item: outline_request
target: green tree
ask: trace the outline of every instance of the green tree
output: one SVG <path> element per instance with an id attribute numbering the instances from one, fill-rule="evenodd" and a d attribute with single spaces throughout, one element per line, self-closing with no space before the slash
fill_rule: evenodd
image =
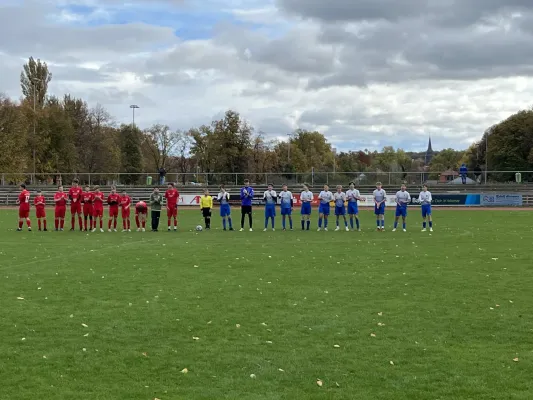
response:
<path id="1" fill-rule="evenodd" d="M 42 107 L 45 103 L 49 83 L 52 79 L 52 73 L 49 72 L 46 62 L 41 62 L 41 59 L 36 60 L 32 57 L 30 57 L 27 63 L 23 67 L 20 77 L 20 82 L 22 91 L 24 98 L 32 103 L 36 102 L 36 107 Z"/>
<path id="2" fill-rule="evenodd" d="M 119 131 L 120 137 L 121 159 L 121 171 L 126 174 L 124 177 L 124 184 L 133 184 L 141 182 L 139 174 L 142 172 L 143 161 L 141 147 L 141 133 L 138 128 L 134 127 L 130 124 L 126 125 L 122 124 Z"/>
<path id="3" fill-rule="evenodd" d="M 25 151 L 28 139 L 28 132 L 30 124 L 23 111 L 21 106 L 0 95 L 0 155 L 0 171 L 5 172 L 21 172 L 27 170 L 28 162 L 28 155 Z"/>
<path id="4" fill-rule="evenodd" d="M 145 151 L 157 170 L 161 168 L 169 168 L 169 162 L 172 156 L 176 156 L 176 151 L 182 136 L 180 132 L 172 131 L 167 125 L 155 124 L 143 132 L 143 142 Z"/>
<path id="5" fill-rule="evenodd" d="M 449 170 L 457 171 L 460 165 L 460 161 L 463 156 L 464 152 L 449 148 L 441 151 L 432 158 L 430 165 L 430 172 L 439 173 Z"/>

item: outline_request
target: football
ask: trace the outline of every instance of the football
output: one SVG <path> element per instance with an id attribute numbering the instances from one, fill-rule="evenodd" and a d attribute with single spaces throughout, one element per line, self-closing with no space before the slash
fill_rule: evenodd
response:
<path id="1" fill-rule="evenodd" d="M 203 229 L 204 228 L 200 225 L 199 225 L 195 227 L 196 231 L 202 231 Z"/>

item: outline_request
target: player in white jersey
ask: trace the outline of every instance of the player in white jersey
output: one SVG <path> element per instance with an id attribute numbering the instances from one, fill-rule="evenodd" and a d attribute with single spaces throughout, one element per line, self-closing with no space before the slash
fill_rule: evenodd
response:
<path id="1" fill-rule="evenodd" d="M 328 222 L 328 218 L 330 213 L 330 203 L 333 199 L 333 195 L 331 191 L 329 191 L 329 186 L 326 184 L 323 191 L 321 191 L 318 197 L 319 203 L 319 212 L 318 231 L 320 231 L 322 227 L 322 221 L 324 218 L 324 230 L 327 231 Z"/>
<path id="2" fill-rule="evenodd" d="M 310 230 L 310 218 L 312 209 L 313 193 L 309 191 L 309 187 L 308 183 L 303 185 L 303 190 L 300 195 L 301 209 L 301 227 L 303 231 L 305 229 Z"/>
<path id="3" fill-rule="evenodd" d="M 285 232 L 286 228 L 286 217 L 288 217 L 289 221 L 290 230 L 293 230 L 292 212 L 293 206 L 293 197 L 292 192 L 288 191 L 288 188 L 286 184 L 283 184 L 282 190 L 279 194 L 282 219 L 282 227 Z"/>
<path id="4" fill-rule="evenodd" d="M 386 191 L 382 187 L 381 182 L 376 182 L 376 189 L 373 193 L 373 197 L 375 205 L 375 211 L 377 227 L 377 231 L 384 231 L 385 227 L 384 220 L 385 209 L 386 203 Z"/>
<path id="5" fill-rule="evenodd" d="M 345 203 L 347 199 L 346 194 L 342 190 L 342 186 L 338 184 L 336 193 L 333 194 L 335 206 L 336 226 L 336 231 L 340 231 L 339 221 L 341 215 L 344 219 L 345 231 L 349 231 L 348 225 L 346 217 L 346 212 Z"/>
<path id="6" fill-rule="evenodd" d="M 346 196 L 348 201 L 348 213 L 350 221 L 350 227 L 353 231 L 354 227 L 354 216 L 355 218 L 357 231 L 360 231 L 360 222 L 358 216 L 358 200 L 361 199 L 359 190 L 355 189 L 355 183 L 351 181 L 349 185 L 350 189 L 346 192 Z"/>
<path id="7" fill-rule="evenodd" d="M 271 219 L 271 224 L 273 232 L 275 229 L 275 223 L 277 194 L 273 189 L 273 184 L 268 184 L 268 190 L 264 192 L 263 198 L 265 202 L 265 224 L 264 231 L 267 231 L 269 219 Z"/>
<path id="8" fill-rule="evenodd" d="M 429 228 L 431 232 L 433 231 L 432 210 L 431 204 L 432 202 L 432 196 L 428 189 L 428 185 L 423 185 L 423 190 L 420 192 L 418 201 L 421 205 L 422 216 L 423 220 L 423 227 L 422 231 L 425 232 L 426 230 L 426 218 L 429 222 Z"/>
<path id="9" fill-rule="evenodd" d="M 407 207 L 411 200 L 411 195 L 407 192 L 405 183 L 401 185 L 401 190 L 396 193 L 395 201 L 397 205 L 396 208 L 395 219 L 393 231 L 396 231 L 400 215 L 402 217 L 403 227 L 403 231 L 406 232 L 406 227 Z"/>

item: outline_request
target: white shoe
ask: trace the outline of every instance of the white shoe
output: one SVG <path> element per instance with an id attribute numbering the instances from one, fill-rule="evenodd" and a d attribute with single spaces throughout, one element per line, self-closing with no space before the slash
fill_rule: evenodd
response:
<path id="1" fill-rule="evenodd" d="M 433 228 L 430 228 L 430 232 L 433 232 Z"/>
<path id="2" fill-rule="evenodd" d="M 102 232 L 103 234 L 104 230 L 103 228 L 102 228 L 100 228 L 100 232 Z"/>
<path id="3" fill-rule="evenodd" d="M 175 226 L 174 229 L 174 231 L 177 231 L 177 226 Z"/>
<path id="4" fill-rule="evenodd" d="M 251 228 L 248 230 L 251 232 L 254 230 Z"/>
<path id="5" fill-rule="evenodd" d="M 328 228 L 326 227 L 325 226 L 324 231 L 328 231 Z"/>
<path id="6" fill-rule="evenodd" d="M 108 229 L 108 232 L 111 232 L 111 229 Z"/>
<path id="7" fill-rule="evenodd" d="M 240 232 L 244 231 L 244 228 L 242 228 L 239 230 Z"/>
<path id="8" fill-rule="evenodd" d="M 266 232 L 267 230 L 267 228 L 263 228 L 265 229 L 262 231 Z"/>
<path id="9" fill-rule="evenodd" d="M 113 232 L 117 232 L 117 229 L 113 229 Z"/>
<path id="10" fill-rule="evenodd" d="M 142 228 L 142 232 L 145 232 L 145 228 Z"/>
<path id="11" fill-rule="evenodd" d="M 96 228 L 95 228 L 91 230 L 92 233 L 96 232 Z"/>
<path id="12" fill-rule="evenodd" d="M 138 227 L 136 231 L 139 232 L 142 230 L 139 228 Z"/>
<path id="13" fill-rule="evenodd" d="M 407 232 L 406 229 L 403 229 L 403 232 Z"/>
<path id="14" fill-rule="evenodd" d="M 360 227 L 359 229 L 357 229 L 358 232 L 362 232 L 361 231 Z"/>
<path id="15" fill-rule="evenodd" d="M 275 231 L 275 228 L 272 228 L 272 231 Z"/>
<path id="16" fill-rule="evenodd" d="M 396 228 L 392 229 L 392 232 L 395 232 L 396 230 Z"/>
<path id="17" fill-rule="evenodd" d="M 428 230 L 425 228 L 424 228 L 420 231 L 425 232 Z"/>
<path id="18" fill-rule="evenodd" d="M 321 228 L 318 228 L 317 231 L 321 231 Z"/>
<path id="19" fill-rule="evenodd" d="M 340 227 L 336 227 L 335 231 L 339 231 L 340 229 Z"/>
<path id="20" fill-rule="evenodd" d="M 346 231 L 350 231 L 350 230 L 347 226 L 345 229 Z"/>
<path id="21" fill-rule="evenodd" d="M 382 229 L 380 230 L 385 231 L 385 228 L 383 227 L 380 228 Z"/>
<path id="22" fill-rule="evenodd" d="M 168 231 L 171 231 L 171 227 L 168 227 Z"/>
<path id="23" fill-rule="evenodd" d="M 126 230 L 129 232 L 131 232 L 131 229 Z"/>
<path id="24" fill-rule="evenodd" d="M 120 232 L 128 232 L 126 231 L 128 230 L 124 229 Z"/>

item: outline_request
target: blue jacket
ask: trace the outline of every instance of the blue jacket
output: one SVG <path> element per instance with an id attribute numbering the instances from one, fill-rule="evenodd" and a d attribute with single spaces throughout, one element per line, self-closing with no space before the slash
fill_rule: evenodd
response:
<path id="1" fill-rule="evenodd" d="M 466 166 L 463 164 L 460 168 L 460 174 L 462 175 L 466 175 L 468 170 Z"/>
<path id="2" fill-rule="evenodd" d="M 253 188 L 251 187 L 242 187 L 240 193 L 241 202 L 242 206 L 251 206 L 254 194 Z M 245 195 L 245 190 L 249 194 Z"/>

